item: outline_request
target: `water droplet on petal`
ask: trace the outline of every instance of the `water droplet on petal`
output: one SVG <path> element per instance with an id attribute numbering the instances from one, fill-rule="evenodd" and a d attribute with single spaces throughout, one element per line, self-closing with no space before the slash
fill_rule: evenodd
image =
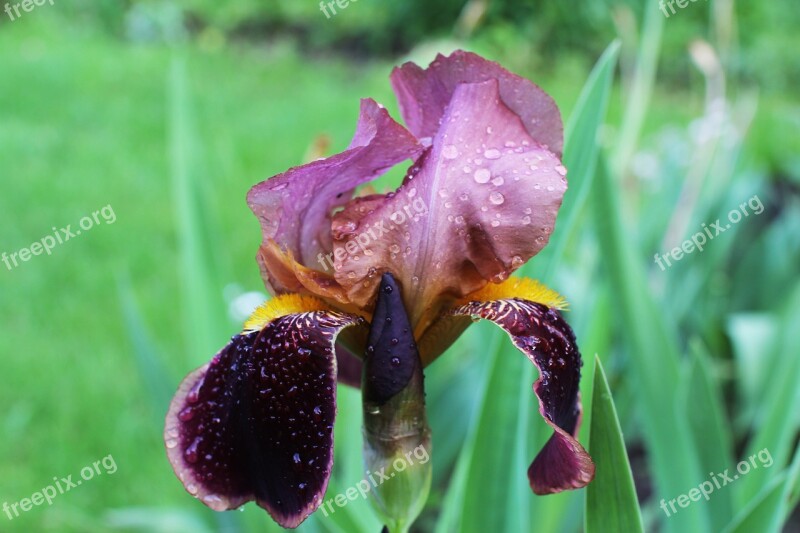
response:
<path id="1" fill-rule="evenodd" d="M 489 149 L 484 152 L 484 156 L 486 159 L 493 160 L 499 159 L 501 157 L 501 153 L 499 150 L 495 149 Z"/>
<path id="2" fill-rule="evenodd" d="M 192 463 L 196 463 L 198 459 L 198 447 L 203 438 L 197 437 L 192 443 L 185 451 L 184 456 L 187 462 Z"/>
<path id="3" fill-rule="evenodd" d="M 442 156 L 446 159 L 454 159 L 458 157 L 459 153 L 457 148 L 453 145 L 448 145 L 443 148 L 442 152 Z"/>
<path id="4" fill-rule="evenodd" d="M 224 510 L 225 506 L 223 499 L 216 495 L 207 495 L 203 497 L 203 502 L 213 510 L 220 511 Z"/>
<path id="5" fill-rule="evenodd" d="M 491 222 L 491 226 L 494 227 L 498 227 L 500 225 L 500 221 L 498 220 L 494 220 Z"/>
<path id="6" fill-rule="evenodd" d="M 555 170 L 559 175 L 564 176 L 565 176 L 567 172 L 566 168 L 562 165 L 557 165 L 555 168 Z"/>
<path id="7" fill-rule="evenodd" d="M 503 203 L 505 199 L 502 193 L 496 192 L 498 191 L 494 191 L 490 194 L 489 199 L 492 204 L 499 205 L 503 204 Z"/>
<path id="8" fill-rule="evenodd" d="M 487 169 L 483 168 L 476 170 L 474 174 L 474 178 L 476 182 L 481 184 L 489 182 L 491 178 L 491 172 Z"/>
<path id="9" fill-rule="evenodd" d="M 496 186 L 500 186 L 504 184 L 504 178 L 503 178 L 499 176 L 493 179 L 492 180 L 492 184 Z"/>

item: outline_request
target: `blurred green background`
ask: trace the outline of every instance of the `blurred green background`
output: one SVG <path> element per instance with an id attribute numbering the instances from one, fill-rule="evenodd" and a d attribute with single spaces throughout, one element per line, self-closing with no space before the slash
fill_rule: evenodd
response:
<path id="1" fill-rule="evenodd" d="M 793 0 L 765 2 L 696 1 L 666 17 L 655 0 L 553 2 L 513 0 L 358 0 L 328 19 L 314 0 L 144 2 L 56 0 L 13 18 L 0 12 L 0 251 L 11 254 L 110 205 L 116 217 L 12 269 L 0 262 L 0 501 L 11 504 L 111 454 L 117 467 L 11 520 L 0 513 L 0 531 L 275 531 L 280 529 L 252 503 L 239 512 L 215 514 L 186 494 L 167 462 L 161 438 L 163 414 L 180 378 L 212 356 L 239 327 L 249 308 L 265 296 L 254 257 L 260 238 L 258 223 L 243 201 L 250 186 L 301 162 L 327 143 L 331 153 L 347 146 L 362 97 L 374 97 L 399 118 L 387 78 L 392 66 L 409 59 L 425 65 L 439 52 L 472 49 L 533 80 L 556 99 L 568 127 L 569 191 L 551 245 L 525 268 L 570 300 L 568 316 L 585 357 L 583 441 L 587 443 L 595 353 L 606 370 L 623 431 L 645 528 L 653 531 L 798 531 L 800 401 L 800 116 L 799 12 Z M 596 510 L 585 506 L 585 490 L 543 498 L 531 495 L 524 472 L 548 435 L 530 389 L 536 372 L 503 335 L 480 323 L 427 371 L 435 486 L 414 531 L 604 531 Z M 362 479 L 359 394 L 340 391 L 335 470 L 329 497 Z M 766 447 L 775 461 L 669 518 L 657 507 Z M 653 259 L 756 195 L 763 203 L 764 213 L 752 215 L 663 271 Z M 366 503 L 359 500 L 327 519 L 316 513 L 300 531 L 377 532 L 381 526 Z M 601 87 L 580 97 L 593 66 L 615 38 L 604 65 L 612 78 L 606 114 Z M 402 168 L 379 183 L 396 185 Z"/>

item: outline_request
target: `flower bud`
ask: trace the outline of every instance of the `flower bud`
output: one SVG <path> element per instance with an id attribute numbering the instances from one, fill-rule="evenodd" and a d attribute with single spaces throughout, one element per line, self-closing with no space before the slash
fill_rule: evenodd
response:
<path id="1" fill-rule="evenodd" d="M 431 482 L 430 445 L 430 430 L 427 424 L 424 399 L 424 379 L 421 361 L 398 286 L 392 276 L 388 273 L 383 276 L 373 316 L 363 368 L 362 385 L 364 420 L 364 454 L 366 466 L 374 482 L 372 502 L 392 533 L 406 531 L 421 512 L 427 499 Z"/>

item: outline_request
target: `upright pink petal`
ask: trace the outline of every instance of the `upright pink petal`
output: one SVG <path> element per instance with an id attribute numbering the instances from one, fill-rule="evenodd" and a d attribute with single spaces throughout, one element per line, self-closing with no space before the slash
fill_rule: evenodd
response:
<path id="1" fill-rule="evenodd" d="M 565 170 L 557 156 L 533 139 L 519 118 L 501 99 L 498 80 L 456 86 L 431 147 L 415 164 L 399 190 L 384 197 L 371 197 L 364 206 L 369 208 L 357 216 L 347 210 L 351 224 L 347 233 L 334 236 L 336 279 L 347 290 L 350 301 L 363 306 L 371 300 L 382 273 L 391 270 L 402 287 L 406 304 L 417 331 L 427 326 L 421 319 L 426 310 L 433 321 L 437 306 L 445 305 L 448 298 L 459 298 L 482 287 L 489 281 L 502 281 L 546 245 L 566 188 Z"/>
<path id="2" fill-rule="evenodd" d="M 395 69 L 391 77 L 392 85 L 399 101 L 402 115 L 409 129 L 419 138 L 435 136 L 440 122 L 458 85 L 462 83 L 477 83 L 492 79 L 498 80 L 501 100 L 511 111 L 519 117 L 531 137 L 554 153 L 561 156 L 563 141 L 563 129 L 559 110 L 552 98 L 532 82 L 508 71 L 498 64 L 471 53 L 458 50 L 448 57 L 439 55 L 426 70 L 413 63 L 407 63 Z"/>

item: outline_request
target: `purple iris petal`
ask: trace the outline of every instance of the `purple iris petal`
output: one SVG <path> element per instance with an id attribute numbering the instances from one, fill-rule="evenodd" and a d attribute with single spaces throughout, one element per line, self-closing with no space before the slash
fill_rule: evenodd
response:
<path id="1" fill-rule="evenodd" d="M 533 83 L 508 71 L 498 64 L 466 51 L 457 51 L 447 57 L 439 55 L 426 70 L 414 64 L 407 63 L 393 71 L 391 81 L 400 104 L 401 113 L 410 131 L 420 138 L 436 136 L 440 122 L 457 87 L 463 83 L 477 83 L 492 79 L 498 80 L 502 102 L 522 120 L 524 126 L 533 138 L 560 156 L 562 149 L 563 129 L 559 110 L 551 97 Z"/>
<path id="2" fill-rule="evenodd" d="M 361 105 L 361 111 L 356 132 L 349 148 L 340 154 L 291 169 L 253 187 L 248 194 L 248 203 L 261 222 L 264 244 L 273 239 L 282 248 L 292 253 L 293 257 L 302 264 L 323 271 L 323 266 L 318 262 L 319 254 L 327 254 L 331 249 L 330 220 L 332 211 L 348 202 L 355 187 L 379 176 L 393 166 L 405 160 L 414 158 L 422 151 L 416 139 L 389 116 L 386 110 L 370 99 L 363 99 Z M 270 265 L 262 265 L 266 280 L 276 292 L 289 292 L 284 283 L 277 283 L 275 277 L 270 275 Z"/>
<path id="3" fill-rule="evenodd" d="M 342 328 L 361 322 L 358 317 L 318 311 L 284 316 L 271 322 L 260 331 L 238 335 L 207 365 L 186 377 L 172 403 L 166 419 L 165 440 L 169 458 L 176 473 L 188 491 L 214 510 L 234 509 L 253 499 L 284 527 L 296 527 L 319 506 L 328 483 L 333 461 L 333 426 L 336 409 L 335 400 L 337 367 L 333 349 L 336 335 Z"/>
<path id="4" fill-rule="evenodd" d="M 371 197 L 364 213 L 353 213 L 354 209 L 346 209 L 351 225 L 347 238 L 334 241 L 336 279 L 347 290 L 350 301 L 360 305 L 370 302 L 383 272 L 391 268 L 403 288 L 412 323 L 419 324 L 422 315 L 447 297 L 461 297 L 484 286 L 489 281 L 502 281 L 544 247 L 548 240 L 566 187 L 565 170 L 558 157 L 532 138 L 517 115 L 505 105 L 500 97 L 498 80 L 479 82 L 456 86 L 431 146 L 415 164 L 398 192 L 382 198 Z M 346 249 L 354 236 L 369 236 L 363 247 Z"/>
<path id="5" fill-rule="evenodd" d="M 471 302 L 452 311 L 453 315 L 475 316 L 492 321 L 508 333 L 517 348 L 523 352 L 539 369 L 540 377 L 534 384 L 533 389 L 539 400 L 541 414 L 555 432 L 532 463 L 528 471 L 530 484 L 535 494 L 546 494 L 584 487 L 593 479 L 595 468 L 589 455 L 576 439 L 581 416 L 579 390 L 581 359 L 572 330 L 557 310 L 549 308 L 541 304 L 519 299 L 503 299 L 487 302 Z"/>

